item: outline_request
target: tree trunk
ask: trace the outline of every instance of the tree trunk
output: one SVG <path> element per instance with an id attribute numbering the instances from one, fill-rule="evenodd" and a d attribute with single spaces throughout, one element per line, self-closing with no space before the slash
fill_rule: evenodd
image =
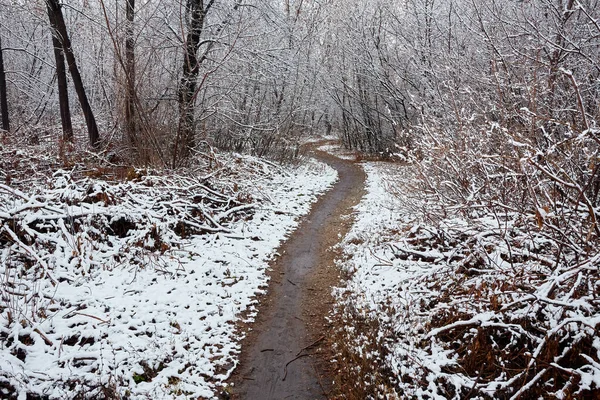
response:
<path id="1" fill-rule="evenodd" d="M 4 66 L 2 46 L 1 43 L 1 37 L 0 39 L 0 105 L 2 124 L 2 129 L 6 131 L 10 130 L 9 116 L 8 112 L 7 91 L 6 79 Z"/>
<path id="2" fill-rule="evenodd" d="M 176 139 L 173 157 L 174 163 L 179 159 L 186 158 L 189 154 L 190 150 L 195 146 L 194 129 L 195 99 L 200 65 L 197 54 L 199 48 L 201 35 L 206 14 L 203 0 L 189 0 L 187 4 L 188 24 L 189 28 L 185 44 L 185 50 L 183 68 L 183 75 L 180 81 L 178 90 L 179 102 L 179 121 L 178 134 Z"/>
<path id="3" fill-rule="evenodd" d="M 53 14 L 48 7 L 48 14 L 52 31 L 52 42 L 54 50 L 57 80 L 60 112 L 63 135 L 63 140 L 73 142 L 73 133 L 70 108 L 69 104 L 68 91 L 64 53 L 62 46 L 62 42 L 56 28 L 57 24 Z"/>
<path id="4" fill-rule="evenodd" d="M 135 75 L 134 22 L 135 0 L 126 0 L 126 17 L 127 21 L 125 45 L 125 75 L 126 80 L 125 99 L 125 131 L 130 143 L 137 151 L 141 151 L 137 131 L 135 103 L 135 83 L 136 79 Z"/>
<path id="5" fill-rule="evenodd" d="M 94 147 L 98 146 L 99 138 L 99 133 L 95 118 L 87 97 L 77 65 L 62 13 L 61 7 L 58 0 L 46 0 L 50 21 L 54 20 L 55 26 L 53 27 L 56 31 L 59 38 L 62 44 L 70 74 L 72 78 L 82 111 L 84 115 L 87 127 L 90 144 Z"/>

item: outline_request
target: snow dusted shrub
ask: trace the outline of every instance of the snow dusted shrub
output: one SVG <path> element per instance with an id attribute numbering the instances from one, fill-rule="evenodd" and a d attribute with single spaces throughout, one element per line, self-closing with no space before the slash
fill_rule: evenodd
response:
<path id="1" fill-rule="evenodd" d="M 420 283 L 436 294 L 430 299 L 426 309 L 431 313 L 426 336 L 428 351 L 433 358 L 437 347 L 444 348 L 447 365 L 439 372 L 425 374 L 436 383 L 438 392 L 453 398 L 535 398 L 553 395 L 559 398 L 589 398 L 600 394 L 599 368 L 600 344 L 596 338 L 600 325 L 598 300 L 600 276 L 598 268 L 600 239 L 597 221 L 598 201 L 597 132 L 591 130 L 567 134 L 565 140 L 553 141 L 547 137 L 548 145 L 540 149 L 528 135 L 518 135 L 504 130 L 504 151 L 486 151 L 485 146 L 470 145 L 463 149 L 453 146 L 435 150 L 420 163 L 421 179 L 417 188 L 423 195 L 421 205 L 422 219 L 434 225 L 435 236 L 419 241 L 416 250 L 399 249 L 396 254 L 407 259 L 436 263 L 443 261 L 451 280 L 441 280 L 435 275 L 427 277 Z M 454 254 L 436 259 L 422 255 L 425 250 Z"/>
<path id="2" fill-rule="evenodd" d="M 348 282 L 341 291 L 337 317 L 343 322 L 338 330 L 336 361 L 343 373 L 339 381 L 359 397 L 417 399 L 429 398 L 460 399 L 596 398 L 600 393 L 600 342 L 597 338 L 600 327 L 600 252 L 592 215 L 580 190 L 594 174 L 587 170 L 584 146 L 572 146 L 579 154 L 562 161 L 556 157 L 533 153 L 535 163 L 563 179 L 563 184 L 551 180 L 522 154 L 527 148 L 515 142 L 506 147 L 517 146 L 514 158 L 471 156 L 454 148 L 446 159 L 440 149 L 435 162 L 393 168 L 385 165 L 367 164 L 369 194 L 359 206 L 361 213 L 352 232 L 345 240 L 347 258 L 339 261 L 350 274 Z M 504 188 L 488 186 L 499 170 L 504 170 Z M 581 171 L 579 182 L 566 185 L 569 171 Z M 455 156 L 465 161 L 461 169 L 455 169 L 450 164 Z M 586 141 L 587 148 L 596 149 L 591 141 Z M 463 185 L 462 179 L 469 179 L 469 185 Z"/>
<path id="3" fill-rule="evenodd" d="M 483 396 L 487 398 L 535 398 L 553 393 L 558 396 L 572 396 L 583 399 L 598 393 L 599 388 L 593 377 L 597 374 L 598 348 L 595 337 L 600 325 L 597 301 L 597 266 L 588 263 L 569 267 L 558 273 L 554 269 L 555 264 L 536 262 L 535 258 L 522 263 L 512 260 L 500 261 L 501 253 L 493 263 L 469 270 L 448 267 L 455 277 L 448 281 L 440 281 L 432 277 L 425 280 L 425 285 L 438 292 L 433 298 L 432 316 L 426 330 L 431 356 L 435 356 L 433 349 L 438 346 L 448 350 L 447 365 L 437 376 L 430 375 L 446 392 L 459 397 Z M 496 245 L 494 252 L 500 250 Z"/>
<path id="4" fill-rule="evenodd" d="M 598 224 L 600 181 L 597 79 L 589 80 L 597 68 L 598 26 L 592 19 L 587 2 L 567 2 L 558 7 L 552 2 L 535 2 L 499 9 L 474 6 L 479 15 L 480 23 L 495 51 L 488 55 L 492 78 L 460 85 L 461 91 L 442 84 L 455 105 L 455 122 L 446 114 L 426 113 L 419 127 L 421 152 L 417 165 L 421 175 L 412 188 L 419 198 L 414 207 L 431 232 L 418 241 L 403 237 L 404 243 L 394 244 L 396 254 L 409 261 L 433 264 L 437 272 L 420 275 L 417 285 L 428 290 L 415 312 L 430 313 L 419 349 L 426 351 L 430 366 L 425 374 L 432 393 L 448 398 L 597 398 L 600 394 L 599 292 L 600 228 Z M 535 20 L 527 30 L 517 25 L 495 32 L 489 28 L 503 25 L 503 13 L 527 24 Z M 566 52 L 556 43 L 584 43 L 592 57 Z"/>

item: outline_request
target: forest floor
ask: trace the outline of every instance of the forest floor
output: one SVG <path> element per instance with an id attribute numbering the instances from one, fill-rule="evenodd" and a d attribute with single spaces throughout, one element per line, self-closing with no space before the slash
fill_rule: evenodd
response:
<path id="1" fill-rule="evenodd" d="M 491 212 L 480 203 L 450 208 L 438 194 L 422 191 L 419 165 L 357 160 L 332 142 L 312 145 L 316 159 L 308 158 L 296 166 L 279 166 L 265 160 L 234 154 L 201 153 L 195 165 L 179 172 L 121 167 L 96 154 L 77 152 L 59 159 L 46 150 L 7 142 L 0 150 L 0 257 L 0 399 L 202 399 L 215 398 L 254 399 L 451 399 L 600 398 L 600 303 L 599 254 L 591 248 L 592 258 L 556 257 L 557 242 L 544 231 L 533 213 Z"/>
<path id="2" fill-rule="evenodd" d="M 252 321 L 257 313 L 257 296 L 266 293 L 268 265 L 278 248 L 316 200 L 337 178 L 336 171 L 322 163 L 308 159 L 295 166 L 281 166 L 253 157 L 230 154 L 202 153 L 195 164 L 180 172 L 121 167 L 103 156 L 76 150 L 60 159 L 42 143 L 38 148 L 5 141 L 0 151 L 0 324 L 0 398 L 65 399 L 78 398 L 143 399 L 212 398 L 237 365 L 242 335 L 235 324 Z"/>

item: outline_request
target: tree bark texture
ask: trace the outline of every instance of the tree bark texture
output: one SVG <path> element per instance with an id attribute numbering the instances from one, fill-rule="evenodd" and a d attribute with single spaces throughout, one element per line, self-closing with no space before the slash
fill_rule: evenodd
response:
<path id="1" fill-rule="evenodd" d="M 48 7 L 48 13 L 50 24 L 52 28 L 52 41 L 55 59 L 57 82 L 58 87 L 59 105 L 63 137 L 64 141 L 73 141 L 73 133 L 70 108 L 69 103 L 66 69 L 64 57 L 64 51 L 62 45 L 62 41 L 57 30 L 55 28 L 57 24 L 54 15 Z"/>
<path id="2" fill-rule="evenodd" d="M 10 131 L 10 126 L 8 109 L 7 92 L 7 88 L 5 71 L 4 64 L 2 46 L 0 37 L 0 106 L 2 121 L 2 129 L 6 131 Z"/>
<path id="3" fill-rule="evenodd" d="M 125 72 L 126 76 L 125 103 L 125 126 L 126 134 L 129 140 L 130 144 L 136 147 L 140 146 L 137 130 L 135 102 L 135 84 L 136 80 L 135 71 L 135 53 L 134 30 L 135 0 L 126 0 L 126 16 L 127 22 L 125 44 Z"/>
<path id="4" fill-rule="evenodd" d="M 55 26 L 51 27 L 57 32 L 57 36 L 61 41 L 68 67 L 86 122 L 90 144 L 94 147 L 98 146 L 99 138 L 99 133 L 95 118 L 87 97 L 86 93 L 73 51 L 60 5 L 58 0 L 46 0 L 50 22 L 54 21 Z"/>
<path id="5" fill-rule="evenodd" d="M 200 64 L 197 53 L 199 49 L 201 36 L 203 28 L 206 12 L 203 0 L 188 0 L 186 9 L 188 26 L 188 32 L 185 43 L 183 70 L 183 74 L 179 84 L 178 92 L 179 108 L 179 122 L 178 133 L 175 144 L 174 155 L 174 163 L 179 159 L 187 157 L 191 148 L 195 146 L 195 131 L 194 127 L 195 101 Z"/>

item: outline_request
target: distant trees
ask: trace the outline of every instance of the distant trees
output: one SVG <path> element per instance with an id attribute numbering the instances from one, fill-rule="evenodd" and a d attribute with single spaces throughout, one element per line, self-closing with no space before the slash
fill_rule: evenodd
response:
<path id="1" fill-rule="evenodd" d="M 527 120 L 526 125 L 513 132 L 528 132 L 535 137 L 552 132 L 564 132 L 567 127 L 582 131 L 597 119 L 597 85 L 599 52 L 598 45 L 598 1 L 542 0 L 530 2 L 516 2 L 505 0 L 466 1 L 458 0 L 439 2 L 434 0 L 397 2 L 380 0 L 328 5 L 327 12 L 331 21 L 328 35 L 324 44 L 334 55 L 328 58 L 330 96 L 337 103 L 339 129 L 347 146 L 378 154 L 401 152 L 418 147 L 419 137 L 431 140 L 431 134 L 439 130 L 434 140 L 465 144 L 472 139 L 466 128 L 482 129 L 485 124 L 500 123 L 510 129 Z"/>
<path id="2" fill-rule="evenodd" d="M 215 117 L 219 126 L 213 136 L 219 146 L 241 151 L 247 151 L 260 155 L 270 155 L 282 159 L 289 159 L 297 154 L 301 138 L 316 132 L 320 129 L 324 132 L 331 103 L 327 97 L 321 85 L 324 52 L 318 47 L 327 22 L 324 6 L 316 2 L 289 1 L 282 4 L 274 2 L 256 2 L 255 12 L 246 15 L 243 34 L 239 38 L 233 55 L 221 71 L 228 74 L 228 79 L 235 79 L 237 83 L 228 94 Z"/>
<path id="3" fill-rule="evenodd" d="M 402 131 L 408 127 L 408 123 L 417 110 L 409 94 L 409 89 L 416 93 L 419 89 L 410 74 L 414 73 L 407 68 L 411 60 L 402 58 L 401 51 L 411 45 L 401 36 L 402 32 L 397 29 L 405 23 L 398 21 L 401 6 L 388 2 L 369 2 L 365 3 L 357 1 L 351 5 L 346 3 L 331 6 L 329 13 L 331 32 L 324 40 L 330 55 L 327 59 L 328 71 L 328 89 L 331 97 L 337 106 L 337 128 L 345 145 L 351 148 L 370 153 L 388 154 L 392 153 Z"/>
<path id="4" fill-rule="evenodd" d="M 338 132 L 347 146 L 378 155 L 408 154 L 437 142 L 463 146 L 477 139 L 472 133 L 491 123 L 527 131 L 540 145 L 545 140 L 543 132 L 565 132 L 568 127 L 593 128 L 598 110 L 593 105 L 598 96 L 597 1 L 539 0 L 530 3 L 499 0 L 404 1 L 377 0 L 333 2 L 234 0 L 148 0 L 142 4 L 133 0 L 105 0 L 97 2 L 74 2 L 63 8 L 58 0 L 46 0 L 55 44 L 45 43 L 40 34 L 48 29 L 40 17 L 40 7 L 31 2 L 7 4 L 0 19 L 3 34 L 20 53 L 19 59 L 10 57 L 11 80 L 16 89 L 10 102 L 18 129 L 68 114 L 65 88 L 75 88 L 88 128 L 89 142 L 96 143 L 99 137 L 97 120 L 124 156 L 172 166 L 182 164 L 196 145 L 208 143 L 241 151 L 293 157 L 301 136 L 317 132 Z M 50 48 L 56 49 L 54 68 L 49 68 Z M 61 59 L 70 73 L 70 81 L 61 72 Z M 58 103 L 52 88 L 59 87 Z"/>

